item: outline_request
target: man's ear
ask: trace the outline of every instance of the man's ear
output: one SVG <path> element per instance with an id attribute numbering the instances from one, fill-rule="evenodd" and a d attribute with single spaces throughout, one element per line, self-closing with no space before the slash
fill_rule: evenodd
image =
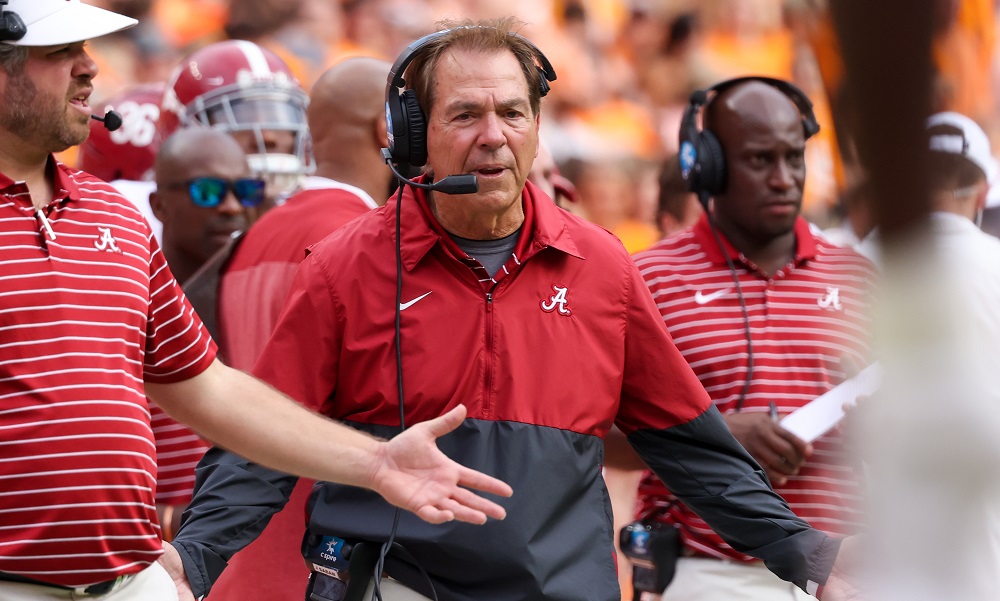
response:
<path id="1" fill-rule="evenodd" d="M 165 203 L 157 189 L 149 193 L 149 203 L 155 217 L 162 222 L 166 221 L 165 216 Z"/>
<path id="2" fill-rule="evenodd" d="M 983 211 L 986 207 L 988 194 L 990 190 L 990 186 L 988 181 L 983 179 L 977 187 L 975 203 L 976 201 L 976 211 Z"/>

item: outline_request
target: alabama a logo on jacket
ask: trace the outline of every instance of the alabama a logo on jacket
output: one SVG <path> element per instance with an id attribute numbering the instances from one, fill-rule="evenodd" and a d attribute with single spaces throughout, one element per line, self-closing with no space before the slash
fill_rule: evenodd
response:
<path id="1" fill-rule="evenodd" d="M 552 286 L 554 293 L 550 298 L 541 300 L 541 309 L 546 312 L 550 312 L 557 311 L 561 315 L 567 316 L 571 315 L 571 311 L 568 306 L 567 294 L 568 288 L 553 284 Z"/>

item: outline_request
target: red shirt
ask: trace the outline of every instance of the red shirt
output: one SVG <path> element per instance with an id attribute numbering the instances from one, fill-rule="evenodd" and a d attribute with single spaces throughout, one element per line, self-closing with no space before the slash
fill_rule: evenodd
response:
<path id="1" fill-rule="evenodd" d="M 156 448 L 157 474 L 156 500 L 157 504 L 187 505 L 192 498 L 195 476 L 195 469 L 205 452 L 211 445 L 199 436 L 187 426 L 176 421 L 151 400 L 148 400 L 150 415 L 150 421 Z"/>
<path id="2" fill-rule="evenodd" d="M 844 379 L 841 357 L 846 356 L 859 366 L 866 365 L 870 288 L 875 274 L 873 266 L 858 254 L 813 235 L 807 222 L 799 217 L 795 225 L 796 245 L 794 260 L 769 278 L 724 240 L 726 250 L 734 262 L 750 317 L 753 345 L 753 376 L 741 411 L 767 411 L 772 400 L 782 415 L 803 406 Z M 730 271 L 704 217 L 692 229 L 676 234 L 634 257 L 675 343 L 723 414 L 734 413 L 748 371 L 745 323 Z M 790 477 L 786 485 L 775 489 L 789 504 L 793 511 L 813 526 L 832 535 L 846 535 L 861 521 L 857 511 L 858 487 L 839 432 L 835 430 L 814 442 L 814 453 L 796 476 Z M 639 518 L 680 523 L 685 544 L 695 553 L 746 560 L 753 559 L 735 552 L 691 511 L 681 504 L 673 505 L 668 516 L 660 516 L 674 499 L 653 473 L 647 471 L 639 487 Z"/>
<path id="3" fill-rule="evenodd" d="M 237 369 L 250 370 L 273 330 L 299 264 L 306 257 L 306 249 L 348 222 L 378 206 L 369 195 L 359 188 L 324 178 L 311 177 L 306 180 L 307 187 L 290 197 L 285 204 L 266 213 L 246 234 L 234 252 L 220 283 L 219 312 L 219 328 L 220 344 L 225 351 L 227 363 Z"/>
<path id="4" fill-rule="evenodd" d="M 468 407 L 468 419 L 508 420 L 603 437 L 614 422 L 627 434 L 639 428 L 665 428 L 687 422 L 705 411 L 708 400 L 655 317 L 651 301 L 638 274 L 629 256 L 612 235 L 558 208 L 529 182 L 525 187 L 523 230 L 510 261 L 491 278 L 478 263 L 460 250 L 432 215 L 422 191 L 405 190 L 402 217 L 403 306 L 401 322 L 406 385 L 415 400 L 406 406 L 408 423 L 430 420 L 462 402 Z M 373 424 L 397 425 L 394 341 L 396 266 L 394 260 L 395 198 L 384 207 L 369 213 L 316 244 L 298 271 L 279 323 L 254 369 L 255 374 L 304 404 L 331 417 Z M 654 385 L 650 373 L 673 384 L 669 391 Z M 361 312 L 364 318 L 351 318 L 351 312 Z"/>
<path id="5" fill-rule="evenodd" d="M 172 383 L 198 375 L 215 359 L 215 347 L 171 274 L 147 223 L 138 210 L 108 184 L 53 160 L 49 162 L 57 198 L 42 210 L 53 234 L 35 213 L 27 187 L 0 174 L 0 391 L 0 479 L 3 483 L 0 498 L 0 570 L 60 585 L 81 586 L 140 571 L 161 554 L 160 532 L 154 507 L 155 457 L 143 382 Z"/>

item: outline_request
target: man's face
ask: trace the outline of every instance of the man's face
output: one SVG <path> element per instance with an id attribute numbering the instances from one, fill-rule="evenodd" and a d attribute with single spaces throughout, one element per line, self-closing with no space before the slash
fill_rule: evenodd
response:
<path id="1" fill-rule="evenodd" d="M 295 132 L 279 130 L 260 130 L 260 136 L 258 140 L 257 132 L 249 130 L 241 130 L 228 132 L 240 145 L 247 155 L 266 153 L 295 154 Z"/>
<path id="2" fill-rule="evenodd" d="M 183 256 L 193 264 L 200 265 L 206 261 L 227 242 L 233 233 L 246 228 L 254 210 L 245 208 L 229 189 L 221 203 L 214 207 L 197 206 L 190 198 L 188 188 L 179 184 L 201 177 L 215 177 L 230 180 L 249 176 L 249 170 L 243 154 L 232 152 L 233 147 L 219 145 L 217 152 L 210 149 L 168 173 L 157 175 L 159 215 L 164 224 L 164 247 L 173 247 L 175 256 Z"/>
<path id="3" fill-rule="evenodd" d="M 443 54 L 436 65 L 433 92 L 435 101 L 428 117 L 428 164 L 437 179 L 454 174 L 472 173 L 478 177 L 479 193 L 460 197 L 464 208 L 473 213 L 501 213 L 518 201 L 537 152 L 539 119 L 531 110 L 526 79 L 517 60 L 511 52 L 485 53 L 454 49 Z"/>
<path id="4" fill-rule="evenodd" d="M 801 207 L 806 171 L 804 158 L 805 140 L 801 119 L 795 106 L 779 92 L 770 93 L 766 91 L 761 94 L 736 95 L 732 105 L 719 108 L 718 118 L 712 129 L 724 148 L 727 168 L 727 182 L 725 192 L 714 198 L 715 218 L 725 229 L 757 243 L 764 243 L 792 231 Z"/>
<path id="5" fill-rule="evenodd" d="M 9 74 L 0 71 L 0 127 L 45 153 L 58 152 L 83 142 L 89 134 L 89 120 L 92 113 L 88 100 L 92 90 L 91 80 L 97 74 L 97 67 L 85 50 L 83 41 L 78 43 L 41 47 L 29 47 L 27 60 L 19 71 Z"/>

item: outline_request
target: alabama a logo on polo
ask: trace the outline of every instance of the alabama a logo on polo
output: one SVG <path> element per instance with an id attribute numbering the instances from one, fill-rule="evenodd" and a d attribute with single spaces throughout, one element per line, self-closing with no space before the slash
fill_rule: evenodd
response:
<path id="1" fill-rule="evenodd" d="M 825 295 L 818 299 L 817 303 L 820 308 L 840 311 L 843 310 L 840 299 L 839 288 L 835 287 L 827 287 Z"/>
<path id="2" fill-rule="evenodd" d="M 571 311 L 568 307 L 567 293 L 568 287 L 563 287 L 553 284 L 552 286 L 554 293 L 549 299 L 541 301 L 541 309 L 546 312 L 550 312 L 557 311 L 561 315 L 567 316 L 571 315 Z"/>
<path id="3" fill-rule="evenodd" d="M 95 248 L 100 251 L 121 253 L 122 251 L 117 246 L 116 241 L 112 235 L 111 228 L 99 227 L 98 228 L 100 235 L 99 239 L 94 242 Z"/>

